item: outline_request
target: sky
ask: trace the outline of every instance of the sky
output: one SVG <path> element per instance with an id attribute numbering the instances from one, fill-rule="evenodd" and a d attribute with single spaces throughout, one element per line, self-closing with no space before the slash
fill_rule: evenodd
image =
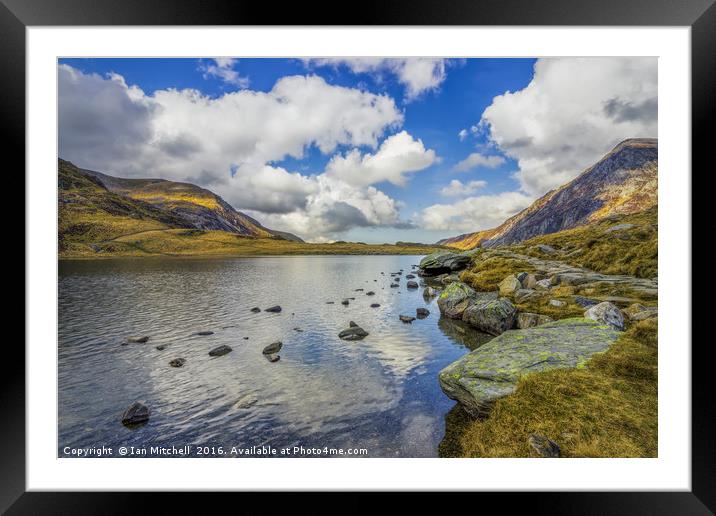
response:
<path id="1" fill-rule="evenodd" d="M 403 241 L 431 243 L 449 236 L 495 227 L 552 189 L 569 181 L 627 137 L 657 137 L 657 58 L 554 58 L 532 59 L 359 58 L 255 59 L 206 57 L 201 59 L 109 58 L 61 59 L 58 63 L 59 156 L 81 167 L 121 177 L 161 178 L 194 183 L 220 195 L 235 208 L 250 215 L 269 228 L 288 231 L 314 243 L 342 240 L 376 243 Z"/>

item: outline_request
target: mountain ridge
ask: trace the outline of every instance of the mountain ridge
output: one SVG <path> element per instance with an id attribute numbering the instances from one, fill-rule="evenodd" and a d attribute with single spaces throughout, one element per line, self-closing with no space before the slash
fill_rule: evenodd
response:
<path id="1" fill-rule="evenodd" d="M 530 205 L 495 228 L 461 235 L 438 241 L 437 244 L 464 249 L 471 249 L 478 246 L 489 247 L 517 243 L 536 236 L 553 233 L 597 221 L 612 215 L 621 215 L 639 212 L 657 204 L 658 142 L 657 138 L 633 138 L 622 141 L 603 157 L 568 183 L 548 192 Z"/>

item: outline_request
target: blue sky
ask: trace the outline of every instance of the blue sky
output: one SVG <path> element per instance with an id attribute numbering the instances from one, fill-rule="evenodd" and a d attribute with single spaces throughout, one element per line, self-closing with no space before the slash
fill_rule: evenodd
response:
<path id="1" fill-rule="evenodd" d="M 530 203 L 538 195 L 572 177 L 621 136 L 654 136 L 655 127 L 647 119 L 621 121 L 600 107 L 612 98 L 629 113 L 655 95 L 650 62 L 635 68 L 598 60 L 542 65 L 544 85 L 534 81 L 536 59 L 339 60 L 261 59 L 60 59 L 60 156 L 81 166 L 127 177 L 158 177 L 195 182 L 218 193 L 238 209 L 257 217 L 269 227 L 291 231 L 311 240 L 352 240 L 370 242 L 418 241 L 429 242 L 461 232 L 491 227 Z M 597 98 L 584 101 L 584 115 L 594 110 L 602 118 L 584 139 L 583 149 L 576 149 L 563 164 L 553 158 L 554 148 L 538 149 L 537 139 L 551 130 L 556 141 L 568 123 L 551 126 L 544 119 L 544 104 L 558 106 L 584 86 L 571 76 L 580 72 L 613 74 L 625 82 L 616 88 L 600 86 Z M 581 125 L 579 108 L 566 119 Z M 524 141 L 534 145 L 526 155 Z M 471 154 L 477 157 L 460 166 Z"/>

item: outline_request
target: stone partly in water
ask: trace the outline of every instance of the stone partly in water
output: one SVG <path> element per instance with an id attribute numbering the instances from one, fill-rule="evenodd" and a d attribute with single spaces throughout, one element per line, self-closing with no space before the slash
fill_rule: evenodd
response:
<path id="1" fill-rule="evenodd" d="M 523 374 L 553 369 L 582 367 L 593 354 L 604 351 L 618 338 L 619 332 L 608 326 L 588 319 L 572 318 L 552 322 L 524 330 L 510 330 L 491 340 L 443 369 L 439 375 L 440 384 L 446 395 L 462 404 L 467 411 L 476 416 L 485 415 L 495 400 L 513 393 L 519 379 Z"/>
<path id="2" fill-rule="evenodd" d="M 282 310 L 281 306 L 277 305 L 265 309 L 266 312 L 274 313 L 278 313 L 282 311 Z"/>
<path id="3" fill-rule="evenodd" d="M 380 307 L 380 304 L 376 303 L 373 303 L 369 306 L 372 308 L 376 308 Z"/>
<path id="4" fill-rule="evenodd" d="M 522 288 L 522 285 L 515 275 L 507 275 L 502 281 L 499 285 L 499 292 L 501 296 L 509 296 L 513 295 L 516 291 Z"/>
<path id="5" fill-rule="evenodd" d="M 463 270 L 468 266 L 471 260 L 471 256 L 466 253 L 458 253 L 443 251 L 431 254 L 423 258 L 418 266 L 425 275 L 435 275 Z"/>
<path id="6" fill-rule="evenodd" d="M 532 449 L 536 452 L 538 456 L 546 458 L 556 458 L 560 457 L 560 447 L 553 441 L 544 436 L 537 434 L 530 434 L 528 438 L 528 443 Z"/>
<path id="7" fill-rule="evenodd" d="M 140 336 L 138 337 L 128 337 L 127 339 L 127 343 L 146 343 L 151 338 L 148 336 Z"/>
<path id="8" fill-rule="evenodd" d="M 267 346 L 263 349 L 262 353 L 266 355 L 278 353 L 282 348 L 282 342 L 278 341 L 273 343 L 272 343 Z"/>
<path id="9" fill-rule="evenodd" d="M 264 357 L 270 362 L 276 362 L 280 360 L 280 355 L 276 354 L 264 354 Z"/>
<path id="10" fill-rule="evenodd" d="M 390 284 L 391 289 L 392 288 L 396 288 L 399 287 L 399 284 L 395 283 L 394 283 Z"/>
<path id="11" fill-rule="evenodd" d="M 175 368 L 181 367 L 186 363 L 186 359 L 182 358 L 175 358 L 168 363 L 172 367 L 177 367 Z"/>
<path id="12" fill-rule="evenodd" d="M 226 345 L 222 345 L 215 348 L 208 352 L 210 356 L 214 356 L 216 357 L 225 355 L 231 352 L 232 348 Z"/>
<path id="13" fill-rule="evenodd" d="M 200 336 L 207 336 L 212 335 L 215 333 L 212 331 L 200 331 L 195 333 L 195 335 Z"/>
<path id="14" fill-rule="evenodd" d="M 254 307 L 249 310 L 254 313 L 258 313 L 262 311 L 261 310 L 259 307 Z"/>
<path id="15" fill-rule="evenodd" d="M 166 344 L 162 344 L 157 346 L 156 346 L 155 350 L 156 349 L 161 351 L 167 348 L 167 346 Z"/>
<path id="16" fill-rule="evenodd" d="M 525 312 L 521 312 L 517 314 L 516 323 L 516 328 L 520 329 L 524 329 L 533 327 L 550 322 L 553 320 L 551 317 L 545 315 L 533 313 Z"/>
<path id="17" fill-rule="evenodd" d="M 428 309 L 421 307 L 420 307 L 416 309 L 416 314 L 417 318 L 422 319 L 428 317 L 430 313 Z"/>
<path id="18" fill-rule="evenodd" d="M 137 425 L 148 421 L 150 416 L 150 411 L 147 406 L 140 402 L 135 402 L 125 410 L 121 417 L 122 424 L 129 426 Z"/>
<path id="19" fill-rule="evenodd" d="M 411 316 L 403 315 L 399 315 L 399 319 L 404 323 L 412 323 L 416 318 Z"/>
<path id="20" fill-rule="evenodd" d="M 406 274 L 406 279 L 414 279 L 415 277 L 416 276 L 412 274 L 408 274 L 407 276 Z"/>
<path id="21" fill-rule="evenodd" d="M 367 297 L 368 296 L 372 296 L 375 295 L 375 292 L 373 291 L 370 291 L 366 292 Z"/>
<path id="22" fill-rule="evenodd" d="M 341 303 L 342 305 L 347 306 L 349 305 L 349 300 L 347 299 L 345 299 L 341 301 Z"/>
<path id="23" fill-rule="evenodd" d="M 447 286 L 438 298 L 437 303 L 440 310 L 441 314 L 447 317 L 455 319 L 461 319 L 464 311 L 475 299 L 477 295 L 476 291 L 466 284 L 461 282 L 455 282 Z"/>
<path id="24" fill-rule="evenodd" d="M 621 311 L 613 304 L 609 302 L 603 302 L 589 308 L 584 314 L 585 318 L 606 324 L 617 330 L 621 331 L 625 329 L 624 318 Z"/>
<path id="25" fill-rule="evenodd" d="M 439 294 L 438 290 L 432 287 L 429 286 L 423 290 L 423 297 L 427 299 L 433 298 Z"/>
<path id="26" fill-rule="evenodd" d="M 406 285 L 408 289 L 415 289 L 419 288 L 419 286 L 417 282 L 410 280 L 412 281 L 408 281 Z"/>
<path id="27" fill-rule="evenodd" d="M 249 408 L 254 405 L 258 402 L 258 398 L 254 395 L 250 394 L 247 394 L 237 400 L 234 405 L 234 409 L 245 409 Z"/>
<path id="28" fill-rule="evenodd" d="M 338 335 L 340 339 L 350 341 L 361 340 L 370 334 L 362 328 L 356 324 L 342 331 Z"/>
<path id="29" fill-rule="evenodd" d="M 514 327 L 516 312 L 516 308 L 507 298 L 500 298 L 499 299 L 482 301 L 471 305 L 463 312 L 462 320 L 481 331 L 494 335 L 498 335 Z"/>

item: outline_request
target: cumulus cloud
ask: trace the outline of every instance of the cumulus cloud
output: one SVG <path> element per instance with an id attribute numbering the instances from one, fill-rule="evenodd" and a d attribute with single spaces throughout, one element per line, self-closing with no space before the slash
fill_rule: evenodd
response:
<path id="1" fill-rule="evenodd" d="M 220 79 L 224 82 L 238 87 L 242 89 L 248 88 L 250 83 L 249 78 L 240 75 L 234 67 L 239 60 L 232 58 L 214 58 L 212 63 L 208 63 L 200 62 L 199 66 L 199 70 L 203 72 L 204 79 L 207 79 L 211 77 L 215 77 Z"/>
<path id="2" fill-rule="evenodd" d="M 483 180 L 476 180 L 470 181 L 465 185 L 461 181 L 454 179 L 446 186 L 442 188 L 440 192 L 442 196 L 451 197 L 456 197 L 472 195 L 474 193 L 478 190 L 484 188 L 487 184 L 487 182 Z"/>
<path id="3" fill-rule="evenodd" d="M 401 58 L 356 57 L 354 58 L 317 58 L 304 60 L 308 65 L 319 66 L 332 66 L 345 65 L 355 73 L 371 73 L 380 75 L 386 73 L 393 74 L 396 78 L 405 88 L 405 101 L 413 101 L 425 92 L 437 90 L 445 79 L 448 60 L 440 58 L 425 58 L 421 57 Z"/>
<path id="4" fill-rule="evenodd" d="M 385 139 L 375 154 L 362 154 L 358 149 L 354 149 L 342 156 L 338 154 L 331 159 L 326 168 L 326 174 L 338 178 L 352 185 L 366 185 L 375 184 L 387 181 L 399 186 L 404 186 L 407 180 L 405 174 L 422 170 L 433 164 L 437 160 L 434 150 L 426 149 L 420 139 L 415 139 L 404 130 Z"/>
<path id="5" fill-rule="evenodd" d="M 487 156 L 480 153 L 471 153 L 469 156 L 455 165 L 454 170 L 458 172 L 465 172 L 479 167 L 490 168 L 495 168 L 505 163 L 506 159 L 501 156 L 495 155 Z"/>
<path id="6" fill-rule="evenodd" d="M 472 232 L 480 230 L 494 228 L 529 205 L 533 201 L 532 197 L 519 192 L 505 192 L 497 194 L 469 197 L 452 204 L 436 204 L 423 209 L 420 218 L 421 226 L 429 230 L 448 230 L 458 232 Z"/>
<path id="7" fill-rule="evenodd" d="M 618 143 L 629 137 L 657 137 L 657 58 L 547 58 L 536 61 L 533 80 L 524 89 L 495 97 L 491 105 L 486 108 L 478 125 L 504 153 L 518 161 L 519 168 L 516 177 L 523 192 L 537 196 L 570 180 L 601 157 Z"/>
<path id="8" fill-rule="evenodd" d="M 462 129 L 458 134 L 458 135 L 460 141 L 464 141 L 467 137 L 468 136 L 468 132 L 466 129 Z"/>
<path id="9" fill-rule="evenodd" d="M 238 209 L 248 210 L 268 227 L 294 232 L 312 239 L 330 239 L 330 234 L 361 226 L 384 226 L 403 227 L 410 224 L 399 217 L 400 203 L 371 185 L 386 181 L 402 186 L 408 174 L 427 168 L 437 159 L 434 152 L 404 131 L 385 138 L 387 132 L 402 125 L 403 117 L 391 97 L 328 84 L 319 76 L 296 76 L 280 78 L 268 93 L 241 89 L 212 99 L 195 90 L 158 90 L 151 94 L 126 84 L 119 75 L 103 76 L 83 73 L 67 65 L 58 66 L 59 91 L 59 155 L 81 166 L 125 177 L 155 177 L 195 183 L 215 191 Z M 326 171 L 317 175 L 303 175 L 274 164 L 290 156 L 300 160 L 311 146 L 329 156 L 342 146 L 355 148 L 332 157 Z M 375 149 L 362 153 L 356 147 Z M 225 67 L 232 63 L 216 63 Z"/>

